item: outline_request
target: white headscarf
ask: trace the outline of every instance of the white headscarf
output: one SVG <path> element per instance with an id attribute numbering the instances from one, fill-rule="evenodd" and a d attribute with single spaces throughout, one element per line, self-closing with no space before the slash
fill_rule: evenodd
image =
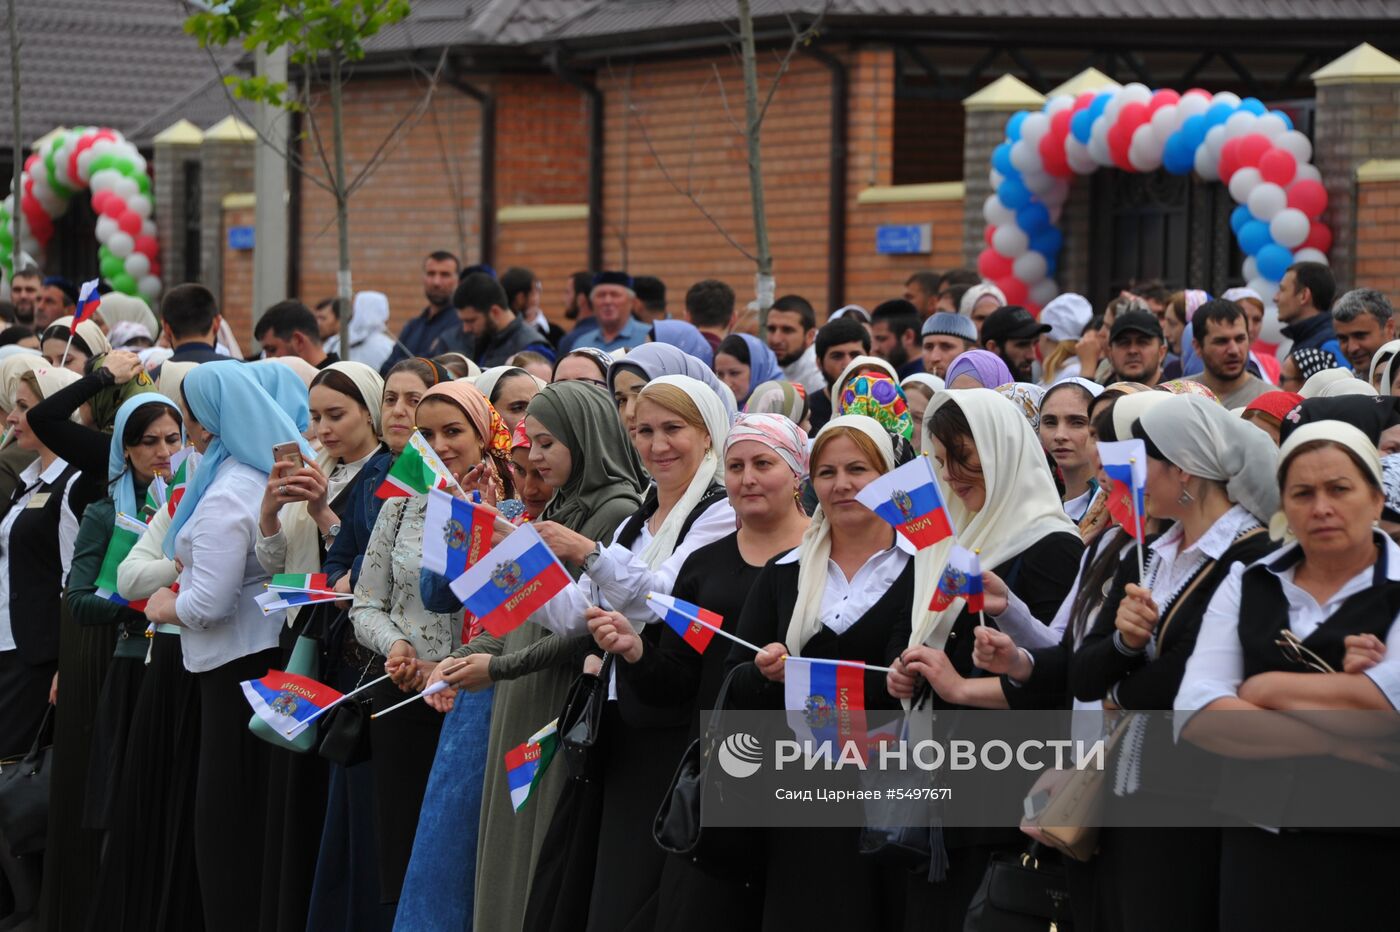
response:
<path id="1" fill-rule="evenodd" d="M 18 382 L 23 373 L 47 367 L 47 362 L 38 352 L 28 352 L 8 356 L 0 361 L 0 408 L 6 412 L 13 410 L 15 403 L 15 395 Z"/>
<path id="2" fill-rule="evenodd" d="M 1077 533 L 1076 525 L 1068 518 L 1045 461 L 1044 451 L 1020 408 L 989 388 L 945 391 L 932 400 L 925 417 L 926 443 L 931 435 L 928 428 L 936 411 L 947 404 L 957 404 L 968 421 L 985 483 L 985 503 L 980 511 L 970 513 L 939 475 L 939 482 L 956 535 L 916 554 L 914 609 L 910 647 L 921 643 L 941 649 L 964 606 L 960 599 L 939 613 L 927 610 L 954 543 L 978 553 L 981 565 L 989 569 L 1000 565 L 1052 533 Z"/>
<path id="3" fill-rule="evenodd" d="M 353 311 L 349 329 L 352 347 L 357 346 L 365 340 L 378 333 L 385 332 L 390 312 L 389 304 L 385 294 L 375 291 L 362 291 L 355 294 L 353 301 Z"/>
<path id="4" fill-rule="evenodd" d="M 110 332 L 120 322 L 136 323 L 144 326 L 152 338 L 160 334 L 160 325 L 155 315 L 143 299 L 113 291 L 101 296 L 98 309 Z"/>
<path id="5" fill-rule="evenodd" d="M 45 334 L 54 327 L 63 327 L 70 330 L 88 349 L 91 356 L 99 356 L 111 352 L 112 347 L 106 335 L 98 324 L 91 319 L 85 320 L 78 324 L 76 331 L 73 331 L 73 314 L 52 321 L 44 330 Z"/>
<path id="6" fill-rule="evenodd" d="M 473 385 L 490 401 L 496 386 L 503 377 L 510 373 L 518 373 L 524 375 L 533 380 L 537 391 L 542 390 L 547 383 L 518 366 L 503 365 L 489 368 L 481 372 L 473 381 Z"/>
<path id="7" fill-rule="evenodd" d="M 916 373 L 904 378 L 900 385 L 906 392 L 911 384 L 917 384 L 929 388 L 932 394 L 946 390 L 945 380 L 937 376 L 926 373 Z"/>
<path id="8" fill-rule="evenodd" d="M 1368 372 L 1368 380 L 1374 380 L 1378 365 L 1388 365 L 1390 359 L 1400 352 L 1400 339 L 1395 339 L 1382 344 L 1373 355 Z M 1389 354 L 1384 363 L 1379 363 L 1382 354 Z M 1389 384 L 1385 384 L 1383 394 L 1389 394 Z"/>
<path id="9" fill-rule="evenodd" d="M 1169 393 L 1157 391 L 1144 391 L 1120 397 L 1113 404 L 1112 422 L 1115 436 L 1118 441 L 1125 441 L 1132 438 L 1131 425 L 1142 416 L 1146 411 L 1172 397 Z"/>
<path id="10" fill-rule="evenodd" d="M 1324 387 L 1334 382 L 1354 378 L 1352 370 L 1337 367 L 1322 370 L 1309 377 L 1299 389 L 1299 394 L 1305 399 L 1319 396 Z"/>
<path id="11" fill-rule="evenodd" d="M 1371 384 L 1358 378 L 1350 378 L 1333 380 L 1324 385 L 1313 397 L 1337 397 L 1351 395 L 1357 395 L 1375 397 L 1379 394 Z"/>
<path id="12" fill-rule="evenodd" d="M 798 556 L 798 586 L 796 600 L 783 642 L 793 656 L 801 656 L 803 646 L 821 628 L 820 607 L 827 580 L 831 546 L 830 525 L 822 509 L 818 506 L 803 537 Z M 843 428 L 856 430 L 870 438 L 880 452 L 885 473 L 894 468 L 895 455 L 890 434 L 874 419 L 863 415 L 846 415 L 833 418 L 819 430 L 814 439 L 814 446 L 826 433 Z"/>
<path id="13" fill-rule="evenodd" d="M 1305 424 L 1293 430 L 1277 452 L 1277 463 L 1280 468 L 1301 445 L 1316 441 L 1326 441 L 1342 445 L 1356 454 L 1363 462 L 1379 486 L 1384 486 L 1381 458 L 1376 447 L 1364 433 L 1353 425 L 1342 421 L 1324 420 Z"/>
<path id="14" fill-rule="evenodd" d="M 730 425 L 730 417 L 718 395 L 705 383 L 687 376 L 665 375 L 648 382 L 639 393 L 639 400 L 648 397 L 648 390 L 657 385 L 671 385 L 684 391 L 696 407 L 710 437 L 710 446 L 681 498 L 671 510 L 641 554 L 641 559 L 653 570 L 671 556 L 679 539 L 681 530 L 689 515 L 709 488 L 722 477 L 722 454 Z"/>
<path id="15" fill-rule="evenodd" d="M 984 282 L 969 288 L 964 294 L 960 302 L 958 312 L 962 317 L 970 317 L 975 306 L 982 298 L 989 296 L 996 298 L 999 306 L 1005 306 L 1007 302 L 1005 295 L 996 285 Z"/>
<path id="16" fill-rule="evenodd" d="M 1232 415 L 1217 403 L 1199 396 L 1172 396 L 1142 414 L 1139 420 L 1146 435 L 1172 464 L 1192 475 L 1226 484 L 1227 494 L 1231 501 L 1241 505 L 1262 522 L 1267 522 L 1278 509 L 1279 495 L 1274 469 L 1277 453 L 1267 435 Z"/>

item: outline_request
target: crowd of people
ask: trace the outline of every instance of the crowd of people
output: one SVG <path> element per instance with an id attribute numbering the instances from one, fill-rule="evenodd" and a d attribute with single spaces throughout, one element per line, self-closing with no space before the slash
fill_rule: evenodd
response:
<path id="1" fill-rule="evenodd" d="M 27 851 L 0 837 L 0 928 L 63 930 L 467 930 L 959 929 L 994 860 L 1027 850 L 1016 828 L 929 830 L 919 846 L 863 852 L 859 828 L 748 831 L 720 865 L 663 851 L 652 829 L 679 762 L 723 688 L 729 707 L 781 710 L 789 656 L 866 663 L 864 708 L 1179 710 L 1182 742 L 1241 758 L 1284 755 L 1277 734 L 1223 738 L 1190 714 L 1202 709 L 1393 709 L 1400 696 L 1400 367 L 1395 315 L 1384 294 L 1362 288 L 1339 296 L 1326 266 L 1298 263 L 1271 296 L 1236 287 L 1217 298 L 1148 281 L 1102 303 L 1064 293 L 1033 315 L 967 269 L 913 274 L 897 299 L 822 314 L 800 295 L 780 296 L 755 325 L 723 281 L 697 281 L 672 315 L 662 281 L 609 270 L 570 276 L 562 322 L 548 318 L 542 283 L 527 269 L 464 268 L 449 252 L 432 252 L 422 265 L 426 307 L 393 337 L 384 294 L 360 292 L 344 335 L 337 300 L 267 307 L 253 332 L 263 357 L 245 361 L 205 287 L 173 286 L 158 307 L 110 293 L 75 327 L 72 286 L 23 271 L 13 281 L 0 359 L 0 758 L 52 744 L 47 838 Z M 1400 863 L 1388 832 L 1239 828 L 1102 829 L 1092 858 L 1065 861 L 1076 930 L 1364 928 L 1386 920 L 1381 891 Z M 570 584 L 504 637 L 484 631 L 443 576 L 424 565 L 428 496 L 376 494 L 416 434 L 433 450 L 456 490 L 498 511 L 497 541 L 527 521 L 570 574 Z M 865 486 L 923 453 L 932 462 L 958 545 L 980 554 L 986 625 L 960 600 L 932 608 L 953 541 L 917 549 L 856 497 Z M 294 667 L 343 693 L 374 683 L 294 746 L 258 735 L 241 683 Z M 587 773 L 554 762 L 518 806 L 503 758 L 539 732 L 591 680 L 607 695 Z M 1113 513 L 1097 443 L 1137 439 L 1146 449 L 1145 565 Z M 653 591 L 711 610 L 758 652 L 716 638 L 700 653 L 648 608 Z M 258 600 L 275 574 L 307 574 L 344 597 L 267 613 Z M 1109 762 L 1113 795 L 1160 794 L 1139 741 L 1119 743 Z M 1339 754 L 1336 738 L 1300 721 L 1298 739 Z M 1268 304 L 1277 308 L 1284 344 L 1261 340 Z M 367 715 L 429 689 L 433 693 L 381 719 Z"/>

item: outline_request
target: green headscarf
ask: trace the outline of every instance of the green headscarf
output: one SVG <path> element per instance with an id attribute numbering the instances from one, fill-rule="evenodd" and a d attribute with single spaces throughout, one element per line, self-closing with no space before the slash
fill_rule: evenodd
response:
<path id="1" fill-rule="evenodd" d="M 558 491 L 539 519 L 554 521 L 594 540 L 608 540 L 621 522 L 640 506 L 646 481 L 642 464 L 620 421 L 609 395 L 598 387 L 578 380 L 549 384 L 530 401 L 526 414 L 537 419 L 555 438 L 569 449 L 572 459 L 570 478 Z"/>
<path id="2" fill-rule="evenodd" d="M 107 433 L 111 432 L 118 411 L 125 401 L 142 393 L 153 392 L 157 390 L 149 374 L 144 369 L 123 385 L 113 385 L 102 389 L 90 398 L 88 402 L 96 428 Z M 108 355 L 104 354 L 93 359 L 92 371 L 105 367 Z"/>

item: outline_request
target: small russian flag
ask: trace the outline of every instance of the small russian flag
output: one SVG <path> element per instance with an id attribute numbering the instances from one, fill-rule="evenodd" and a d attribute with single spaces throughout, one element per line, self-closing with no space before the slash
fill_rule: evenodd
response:
<path id="1" fill-rule="evenodd" d="M 73 314 L 72 327 L 73 331 L 82 322 L 91 318 L 98 308 L 100 297 L 97 291 L 99 284 L 99 279 L 93 279 L 82 284 Z"/>
<path id="2" fill-rule="evenodd" d="M 572 582 L 570 576 L 533 527 L 526 525 L 517 529 L 473 566 L 451 582 L 451 588 L 486 631 L 498 637 L 503 636 L 524 622 L 529 615 Z"/>
<path id="3" fill-rule="evenodd" d="M 864 698 L 866 670 L 860 666 L 813 662 L 805 658 L 790 656 L 785 663 L 785 705 L 789 713 L 789 721 L 798 737 L 821 743 L 835 742 L 839 747 L 852 740 L 863 750 L 868 744 Z"/>
<path id="4" fill-rule="evenodd" d="M 955 544 L 950 551 L 948 559 L 929 606 L 929 611 L 943 611 L 957 598 L 963 597 L 968 611 L 976 613 L 984 610 L 984 595 L 979 557 L 975 553 Z"/>
<path id="5" fill-rule="evenodd" d="M 1108 493 L 1107 506 L 1111 516 L 1123 529 L 1141 543 L 1145 541 L 1144 522 L 1144 493 L 1147 470 L 1147 458 L 1145 444 L 1140 438 L 1115 442 L 1099 442 L 1097 446 L 1103 470 L 1112 483 Z"/>
<path id="6" fill-rule="evenodd" d="M 270 671 L 264 678 L 242 682 L 241 687 L 255 714 L 273 728 L 277 734 L 293 738 L 305 728 L 307 719 L 324 707 L 341 698 L 341 693 L 326 685 L 306 677 L 281 671 Z"/>
<path id="7" fill-rule="evenodd" d="M 953 529 L 930 461 L 924 456 L 916 456 L 913 460 L 872 481 L 857 494 L 856 499 L 892 526 L 918 549 L 927 548 L 952 535 Z"/>
<path id="8" fill-rule="evenodd" d="M 647 601 L 648 607 L 679 636 L 690 646 L 700 653 L 704 653 L 716 633 L 723 625 L 723 616 L 673 596 L 651 593 Z"/>
<path id="9" fill-rule="evenodd" d="M 491 549 L 493 543 L 495 514 L 490 508 L 461 500 L 439 489 L 431 489 L 428 493 L 428 503 L 425 511 L 423 535 L 423 568 L 452 579 L 462 574 Z"/>

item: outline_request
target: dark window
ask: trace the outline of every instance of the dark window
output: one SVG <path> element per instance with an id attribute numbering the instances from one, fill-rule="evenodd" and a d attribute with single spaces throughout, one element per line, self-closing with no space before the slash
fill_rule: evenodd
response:
<path id="1" fill-rule="evenodd" d="M 190 159 L 183 164 L 183 227 L 180 234 L 183 244 L 184 269 L 181 282 L 198 282 L 201 278 L 201 163 Z"/>

